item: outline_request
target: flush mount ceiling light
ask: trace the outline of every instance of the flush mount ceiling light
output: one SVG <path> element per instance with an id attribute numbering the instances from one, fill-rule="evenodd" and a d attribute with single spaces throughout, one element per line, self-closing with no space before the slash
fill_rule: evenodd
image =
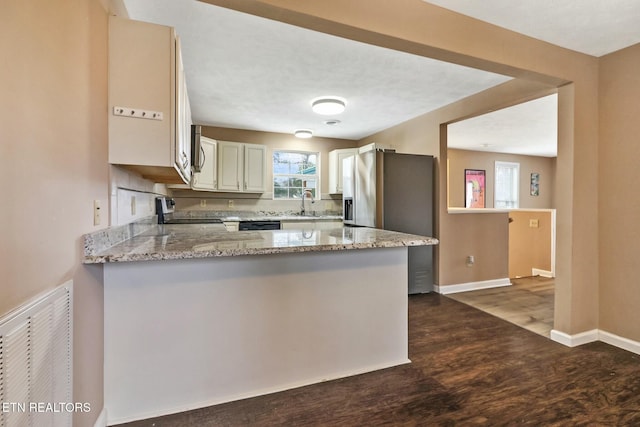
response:
<path id="1" fill-rule="evenodd" d="M 294 135 L 299 138 L 311 138 L 313 134 L 313 131 L 308 129 L 299 129 L 294 132 Z"/>
<path id="2" fill-rule="evenodd" d="M 345 109 L 346 105 L 346 100 L 343 98 L 331 96 L 324 96 L 322 97 L 316 98 L 311 101 L 312 109 L 315 113 L 323 115 L 334 115 L 342 113 Z"/>

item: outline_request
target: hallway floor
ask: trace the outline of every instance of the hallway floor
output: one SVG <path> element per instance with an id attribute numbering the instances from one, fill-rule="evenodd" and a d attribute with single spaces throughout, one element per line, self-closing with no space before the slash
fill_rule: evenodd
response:
<path id="1" fill-rule="evenodd" d="M 554 312 L 554 279 L 538 276 L 512 279 L 512 285 L 508 286 L 446 295 L 447 297 L 466 304 L 522 327 L 538 334 L 548 337 L 553 326 Z"/>

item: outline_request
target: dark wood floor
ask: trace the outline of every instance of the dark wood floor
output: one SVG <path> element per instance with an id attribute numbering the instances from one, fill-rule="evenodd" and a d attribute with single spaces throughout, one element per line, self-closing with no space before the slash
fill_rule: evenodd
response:
<path id="1" fill-rule="evenodd" d="M 131 427 L 148 426 L 355 426 L 399 425 L 403 426 L 550 426 L 640 426 L 640 356 L 602 343 L 594 343 L 575 348 L 569 348 L 464 304 L 436 294 L 410 296 L 410 364 L 357 376 L 169 416 L 126 424 Z"/>

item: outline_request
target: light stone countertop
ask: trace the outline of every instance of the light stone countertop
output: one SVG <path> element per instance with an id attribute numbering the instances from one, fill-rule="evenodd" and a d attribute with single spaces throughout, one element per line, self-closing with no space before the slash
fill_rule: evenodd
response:
<path id="1" fill-rule="evenodd" d="M 225 231 L 220 229 L 220 225 L 205 224 L 171 225 L 152 225 L 144 231 L 110 247 L 96 243 L 95 233 L 85 236 L 85 256 L 83 262 L 89 264 L 120 262 L 201 258 L 319 251 L 327 251 L 431 245 L 439 244 L 435 238 L 362 227 L 341 227 L 319 230 Z"/>

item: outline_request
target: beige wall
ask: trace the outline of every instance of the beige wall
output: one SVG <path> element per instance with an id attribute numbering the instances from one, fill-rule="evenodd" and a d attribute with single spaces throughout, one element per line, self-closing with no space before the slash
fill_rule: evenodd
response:
<path id="1" fill-rule="evenodd" d="M 552 223 L 553 213 L 549 211 L 530 211 L 523 210 L 519 211 L 510 211 L 509 216 L 511 221 L 509 225 L 509 278 L 532 276 L 532 269 L 542 270 L 552 272 Z M 537 226 L 531 224 L 531 220 L 537 221 Z"/>
<path id="2" fill-rule="evenodd" d="M 322 201 L 316 201 L 311 208 L 317 211 L 335 211 L 341 209 L 341 195 L 329 195 L 329 152 L 334 149 L 356 147 L 357 141 L 350 140 L 316 137 L 309 139 L 301 139 L 287 134 L 202 126 L 202 135 L 216 140 L 260 144 L 267 147 L 267 183 L 272 182 L 273 173 L 272 156 L 274 150 L 294 150 L 320 152 L 320 173 L 321 179 L 320 186 Z M 268 184 L 267 192 L 259 194 L 255 193 L 209 192 L 186 190 L 173 190 L 173 195 L 176 199 L 176 205 L 177 209 L 200 210 L 247 210 L 278 211 L 296 210 L 300 208 L 300 201 L 290 201 L 272 200 L 273 194 L 271 186 Z M 228 200 L 234 200 L 234 208 L 228 208 Z M 206 198 L 206 207 L 201 207 L 199 202 Z"/>
<path id="3" fill-rule="evenodd" d="M 555 172 L 553 165 L 555 160 L 553 158 L 472 151 L 464 150 L 448 149 L 448 161 L 449 171 L 448 175 L 449 207 L 465 207 L 464 178 L 464 169 L 476 169 L 485 170 L 486 187 L 485 208 L 494 208 L 495 161 L 515 162 L 520 164 L 519 192 L 519 208 L 528 209 L 544 209 L 553 208 L 552 204 L 555 180 L 553 176 Z M 530 191 L 530 175 L 535 172 L 540 174 L 539 196 L 531 196 Z"/>
<path id="4" fill-rule="evenodd" d="M 446 167 L 448 156 L 446 136 L 446 124 L 460 117 L 467 117 L 479 111 L 488 111 L 528 100 L 541 94 L 547 94 L 550 89 L 546 86 L 520 80 L 515 80 L 488 90 L 366 138 L 363 142 L 376 142 L 390 146 L 401 152 L 436 155 L 438 159 L 437 163 L 436 206 L 436 237 L 440 238 L 440 243 L 436 248 L 436 263 L 437 283 L 441 286 L 508 278 L 508 215 L 504 213 L 482 213 L 448 214 L 447 209 L 447 184 Z M 465 258 L 469 255 L 474 255 L 476 261 L 473 267 L 467 267 Z"/>
<path id="5" fill-rule="evenodd" d="M 11 0 L 3 2 L 0 16 L 0 50 L 4 59 L 0 72 L 0 181 L 2 188 L 1 254 L 0 316 L 38 295 L 70 279 L 74 281 L 74 401 L 91 403 L 92 412 L 75 416 L 75 426 L 92 426 L 102 408 L 103 306 L 101 268 L 86 268 L 81 263 L 83 234 L 108 225 L 106 221 L 98 228 L 93 225 L 93 200 L 100 200 L 108 218 L 107 115 L 107 12 L 98 0 L 61 0 L 53 2 L 45 0 Z"/>
<path id="6" fill-rule="evenodd" d="M 308 139 L 301 139 L 289 134 L 276 133 L 224 128 L 202 126 L 202 135 L 217 140 L 250 143 L 265 145 L 267 148 L 267 179 L 271 181 L 273 174 L 272 156 L 274 150 L 295 150 L 315 152 L 320 152 L 321 182 L 321 193 L 326 194 L 329 188 L 328 181 L 328 171 L 329 163 L 328 152 L 335 149 L 357 147 L 357 141 L 341 139 L 315 137 Z M 270 190 L 264 197 L 272 198 L 272 193 Z"/>
<path id="7" fill-rule="evenodd" d="M 602 57 L 600 67 L 600 123 L 599 176 L 600 252 L 600 329 L 640 342 L 640 323 L 637 316 L 640 311 L 640 264 L 637 259 L 640 253 L 640 192 L 636 188 L 640 155 L 640 81 L 639 77 L 640 63 L 640 44 Z"/>
<path id="8" fill-rule="evenodd" d="M 212 3 L 373 44 L 505 74 L 558 88 L 559 116 L 558 125 L 557 194 L 558 202 L 557 217 L 558 231 L 555 329 L 571 334 L 598 327 L 598 279 L 599 265 L 593 261 L 598 255 L 598 215 L 584 215 L 598 210 L 598 193 L 593 191 L 598 185 L 598 59 L 564 49 L 463 16 L 418 0 L 376 0 L 360 1 L 328 0 L 321 2 L 301 2 L 294 0 L 249 0 L 242 2 L 227 0 L 204 0 Z M 480 220 L 473 215 L 452 218 L 446 211 L 446 201 L 440 191 L 438 203 L 438 223 L 440 240 L 439 285 L 466 282 L 469 275 L 460 273 L 449 274 L 444 268 L 444 258 L 452 248 L 446 248 L 449 240 L 459 241 L 453 222 Z M 457 103 L 441 121 L 435 120 L 425 127 L 421 141 L 428 139 L 430 148 L 439 138 L 438 125 L 490 111 L 483 107 L 479 109 L 468 103 Z M 442 165 L 446 163 L 446 150 L 440 150 L 440 182 L 445 182 Z M 509 94 L 525 102 L 526 93 L 515 90 Z M 477 240 L 475 246 L 490 250 L 489 243 Z M 508 105 L 496 98 L 496 104 Z"/>
<path id="9" fill-rule="evenodd" d="M 635 319 L 640 308 L 635 257 L 638 252 L 640 199 L 629 189 L 637 171 L 640 85 L 636 77 L 640 64 L 640 50 L 637 46 L 597 59 L 546 44 L 433 6 L 418 0 L 326 0 L 322 2 L 300 2 L 296 0 L 208 0 L 215 3 L 370 43 L 511 75 L 522 79 L 457 103 L 377 135 L 381 142 L 388 137 L 401 151 L 438 155 L 437 214 L 439 245 L 439 281 L 441 285 L 504 277 L 507 270 L 500 253 L 490 255 L 494 238 L 506 239 L 506 215 L 453 215 L 446 212 L 446 167 L 446 139 L 440 125 L 543 95 L 545 89 L 559 87 L 559 152 L 556 165 L 558 232 L 555 329 L 572 334 L 598 327 L 633 340 L 640 340 L 640 325 Z M 89 401 L 94 411 L 76 419 L 76 426 L 92 425 L 102 404 L 102 297 L 101 270 L 80 265 L 82 234 L 106 226 L 93 227 L 92 203 L 96 198 L 106 205 L 109 198 L 106 133 L 107 15 L 98 0 L 74 1 L 8 0 L 0 13 L 0 49 L 7 60 L 0 69 L 0 153 L 3 203 L 2 216 L 0 314 L 4 314 L 38 294 L 71 278 L 75 280 L 75 401 Z M 494 258 L 478 264 L 476 270 L 463 267 L 464 255 L 486 253 Z"/>

